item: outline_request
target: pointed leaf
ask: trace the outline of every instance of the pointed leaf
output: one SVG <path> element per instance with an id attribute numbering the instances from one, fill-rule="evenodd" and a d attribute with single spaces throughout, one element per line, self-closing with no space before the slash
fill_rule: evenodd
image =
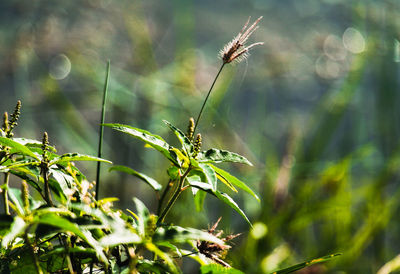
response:
<path id="1" fill-rule="evenodd" d="M 21 153 L 21 154 L 29 156 L 37 160 L 39 160 L 39 159 L 30 149 L 23 145 L 11 139 L 4 137 L 0 137 L 0 145 L 8 147 L 11 149 L 10 153 Z"/>
<path id="2" fill-rule="evenodd" d="M 113 129 L 130 135 L 144 142 L 160 152 L 168 159 L 175 164 L 178 164 L 176 160 L 170 153 L 169 148 L 170 150 L 170 145 L 163 140 L 160 136 L 156 135 L 153 134 L 147 131 L 129 126 L 120 124 L 114 124 L 103 124 L 103 126 L 111 127 Z"/>
<path id="3" fill-rule="evenodd" d="M 241 163 L 246 164 L 252 166 L 252 164 L 244 157 L 238 154 L 224 150 L 222 150 L 213 148 L 206 151 L 200 152 L 198 156 L 196 158 L 198 162 L 213 163 L 230 162 Z"/>
<path id="4" fill-rule="evenodd" d="M 236 202 L 228 195 L 226 193 L 222 193 L 222 192 L 217 191 L 214 193 L 217 198 L 222 201 L 228 205 L 236 211 L 247 221 L 250 226 L 252 226 L 251 222 L 249 220 L 245 214 L 242 209 L 240 209 Z"/>
<path id="5" fill-rule="evenodd" d="M 174 126 L 169 122 L 165 120 L 163 120 L 164 123 L 168 125 L 168 126 L 175 134 L 179 140 L 182 145 L 182 148 L 185 150 L 187 155 L 192 155 L 194 150 L 194 147 L 192 143 L 186 135 L 179 129 Z"/>
<path id="6" fill-rule="evenodd" d="M 28 227 L 28 226 L 22 218 L 18 216 L 15 217 L 10 229 L 10 232 L 3 237 L 2 242 L 2 247 L 5 248 L 18 236 L 24 233 L 26 228 Z"/>
<path id="7" fill-rule="evenodd" d="M 261 201 L 260 200 L 257 194 L 256 194 L 244 183 L 238 179 L 236 177 L 225 171 L 210 164 L 210 165 L 217 174 L 218 175 L 222 177 L 226 180 L 231 184 L 247 192 L 253 196 L 257 201 Z"/>
<path id="8" fill-rule="evenodd" d="M 332 259 L 337 256 L 342 255 L 339 253 L 335 254 L 333 254 L 322 257 L 305 262 L 283 269 L 273 272 L 273 274 L 282 274 L 291 273 L 293 272 L 312 265 L 318 263 L 320 263 L 328 261 Z"/>
<path id="9" fill-rule="evenodd" d="M 147 224 L 150 217 L 150 213 L 148 209 L 144 204 L 144 203 L 135 197 L 134 196 L 133 200 L 136 206 L 138 218 L 139 218 L 138 223 L 138 230 L 139 234 L 141 237 L 145 237 L 146 229 Z"/>
<path id="10" fill-rule="evenodd" d="M 15 208 L 20 216 L 26 215 L 25 214 L 25 212 L 23 202 L 21 195 L 21 190 L 16 188 L 9 188 L 8 191 L 8 195 L 15 206 L 17 208 Z"/>
<path id="11" fill-rule="evenodd" d="M 225 245 L 223 241 L 212 234 L 208 233 L 208 232 L 191 228 L 185 228 L 178 226 L 166 226 L 164 227 L 158 227 L 153 237 L 153 242 L 158 243 L 166 242 L 171 243 L 181 243 L 188 242 L 194 240 L 201 240 L 216 243 L 221 245 Z"/>
<path id="12" fill-rule="evenodd" d="M 115 165 L 108 170 L 111 171 L 115 171 L 113 170 L 119 171 L 135 176 L 139 178 L 148 184 L 154 189 L 157 190 L 159 190 L 163 187 L 157 181 L 150 177 L 144 174 L 138 172 L 128 167 L 120 165 Z"/>
<path id="13" fill-rule="evenodd" d="M 206 183 L 208 183 L 212 186 L 212 190 L 215 191 L 217 188 L 217 179 L 215 171 L 214 171 L 210 165 L 201 163 L 200 162 L 199 167 L 204 174 L 206 178 Z"/>
<path id="14" fill-rule="evenodd" d="M 49 162 L 49 166 L 61 163 L 77 161 L 96 161 L 105 162 L 111 164 L 112 162 L 108 160 L 92 156 L 75 153 L 66 153 L 68 154 L 64 154 L 58 157 Z"/>
<path id="15" fill-rule="evenodd" d="M 228 195 L 217 190 L 218 191 L 213 191 L 210 185 L 205 183 L 199 182 L 193 182 L 189 184 L 194 187 L 198 188 L 211 194 L 216 197 L 223 202 L 228 205 L 236 211 L 248 222 L 251 227 L 252 225 L 251 223 L 243 211 L 239 207 L 235 201 Z"/>
<path id="16" fill-rule="evenodd" d="M 22 145 L 26 146 L 30 149 L 32 150 L 36 149 L 41 152 L 42 152 L 42 142 L 37 140 L 24 138 L 13 138 L 13 140 L 21 144 Z M 53 152 L 57 152 L 55 148 L 55 147 L 49 145 L 48 144 L 47 149 Z"/>
<path id="17" fill-rule="evenodd" d="M 65 231 L 69 231 L 75 234 L 85 241 L 95 249 L 98 256 L 105 262 L 107 262 L 107 259 L 100 245 L 93 237 L 90 232 L 84 229 L 81 230 L 78 225 L 71 222 L 66 219 L 55 214 L 45 214 L 34 218 L 37 223 L 45 224 L 60 228 Z"/>
<path id="18" fill-rule="evenodd" d="M 235 269 L 231 267 L 225 267 L 219 264 L 207 264 L 209 265 L 205 265 L 201 266 L 200 271 L 201 269 L 201 274 L 244 274 L 242 271 Z"/>

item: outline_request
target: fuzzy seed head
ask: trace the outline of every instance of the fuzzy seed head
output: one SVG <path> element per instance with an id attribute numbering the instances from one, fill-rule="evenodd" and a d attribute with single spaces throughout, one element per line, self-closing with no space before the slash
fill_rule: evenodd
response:
<path id="1" fill-rule="evenodd" d="M 42 141 L 43 161 L 45 162 L 47 161 L 47 157 L 46 153 L 48 149 L 49 142 L 48 140 L 48 136 L 47 132 L 44 132 L 43 136 Z"/>
<path id="2" fill-rule="evenodd" d="M 255 46 L 265 44 L 261 42 L 254 43 L 248 46 L 244 45 L 253 32 L 258 29 L 257 25 L 262 18 L 261 16 L 249 27 L 247 28 L 250 20 L 250 16 L 240 32 L 234 39 L 224 46 L 222 50 L 220 51 L 219 55 L 222 60 L 224 64 L 231 63 L 232 61 L 239 62 L 247 58 L 249 50 Z"/>
<path id="3" fill-rule="evenodd" d="M 21 196 L 23 203 L 24 209 L 27 214 L 29 214 L 30 209 L 28 208 L 30 207 L 29 200 L 29 190 L 27 182 L 24 180 L 23 179 L 21 186 Z"/>
<path id="4" fill-rule="evenodd" d="M 9 125 L 8 114 L 7 112 L 4 112 L 3 117 L 3 121 L 2 130 L 7 133 L 8 133 L 9 129 Z"/>
<path id="5" fill-rule="evenodd" d="M 193 117 L 192 116 L 189 120 L 188 130 L 187 133 L 187 137 L 191 140 L 193 140 L 193 136 L 195 127 L 195 122 Z"/>
<path id="6" fill-rule="evenodd" d="M 195 158 L 198 154 L 200 151 L 202 143 L 202 138 L 200 132 L 198 135 L 197 133 L 196 139 L 194 145 L 194 150 L 193 157 Z"/>

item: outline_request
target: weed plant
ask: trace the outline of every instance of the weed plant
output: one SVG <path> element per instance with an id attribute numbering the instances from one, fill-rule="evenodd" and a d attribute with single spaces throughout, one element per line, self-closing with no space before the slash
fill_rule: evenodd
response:
<path id="1" fill-rule="evenodd" d="M 190 118 L 187 132 L 164 120 L 165 125 L 173 132 L 180 143 L 180 147 L 171 146 L 161 137 L 142 129 L 116 123 L 104 124 L 105 107 L 110 67 L 108 62 L 104 92 L 99 139 L 98 157 L 76 153 L 58 154 L 49 135 L 44 131 L 42 141 L 15 137 L 14 133 L 21 111 L 21 104 L 19 100 L 11 116 L 4 112 L 3 123 L 0 132 L 0 172 L 4 174 L 4 181 L 1 187 L 4 211 L 0 216 L 0 232 L 1 242 L 0 273 L 180 273 L 184 256 L 199 262 L 201 273 L 240 273 L 225 260 L 225 256 L 230 247 L 229 242 L 240 234 L 227 234 L 218 229 L 219 220 L 207 230 L 176 225 L 168 223 L 168 214 L 184 191 L 191 192 L 197 208 L 201 210 L 206 195 L 211 195 L 232 208 L 251 226 L 250 220 L 229 194 L 221 191 L 219 184 L 223 184 L 233 192 L 244 191 L 259 201 L 257 194 L 239 179 L 217 166 L 220 162 L 229 162 L 252 165 L 244 156 L 218 148 L 202 149 L 202 134 L 196 133 L 204 109 L 217 79 L 225 65 L 242 60 L 254 46 L 263 44 L 259 42 L 246 46 L 246 41 L 258 27 L 261 17 L 249 26 L 250 18 L 237 36 L 223 48 L 220 54 L 222 64 L 206 96 L 196 120 Z M 152 178 L 127 166 L 113 165 L 108 169 L 125 173 L 138 177 L 155 191 L 158 205 L 157 212 L 150 212 L 146 205 L 137 198 L 133 198 L 134 209 L 121 210 L 112 205 L 116 198 L 99 198 L 100 180 L 100 163 L 112 164 L 102 157 L 102 139 L 104 127 L 111 128 L 141 141 L 147 146 L 159 151 L 170 163 L 167 173 L 167 182 L 164 186 Z M 96 182 L 90 182 L 75 165 L 76 161 L 98 161 Z M 329 260 L 338 254 L 333 254 L 278 271 L 274 273 L 289 273 L 313 264 Z M 10 187 L 9 183 L 11 175 L 19 180 L 19 188 Z"/>

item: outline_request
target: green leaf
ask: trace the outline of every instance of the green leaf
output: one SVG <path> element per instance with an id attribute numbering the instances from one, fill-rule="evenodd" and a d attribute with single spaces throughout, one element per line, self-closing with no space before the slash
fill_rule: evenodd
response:
<path id="1" fill-rule="evenodd" d="M 178 179 L 179 177 L 179 170 L 176 166 L 172 166 L 170 167 L 169 167 L 167 171 L 168 175 L 172 182 L 173 181 L 174 181 Z"/>
<path id="2" fill-rule="evenodd" d="M 222 192 L 217 191 L 214 193 L 217 198 L 222 201 L 228 205 L 236 211 L 247 221 L 250 226 L 252 226 L 251 222 L 249 220 L 243 211 L 244 210 L 241 210 L 235 201 L 228 195 L 226 193 L 222 193 Z"/>
<path id="3" fill-rule="evenodd" d="M 93 237 L 90 232 L 84 229 L 81 230 L 77 225 L 71 222 L 66 219 L 55 214 L 43 214 L 35 218 L 35 222 L 49 225 L 60 228 L 64 231 L 69 231 L 75 234 L 85 241 L 95 249 L 97 254 L 104 262 L 108 261 L 100 245 Z"/>
<path id="4" fill-rule="evenodd" d="M 182 147 L 188 156 L 190 156 L 192 155 L 194 151 L 194 147 L 192 143 L 186 135 L 179 129 L 174 126 L 169 122 L 165 120 L 163 120 L 164 123 L 168 125 L 168 126 L 175 134 L 179 140 L 182 145 Z"/>
<path id="5" fill-rule="evenodd" d="M 60 228 L 64 231 L 68 231 L 72 232 L 81 238 L 85 240 L 86 238 L 85 236 L 76 224 L 73 223 L 64 218 L 59 216 L 54 213 L 46 213 L 48 214 L 43 214 L 37 217 L 35 220 L 38 223 L 45 224 Z"/>
<path id="6" fill-rule="evenodd" d="M 220 176 L 231 184 L 245 191 L 250 194 L 258 201 L 260 201 L 259 197 L 244 183 L 229 173 L 225 171 L 210 164 L 210 165 L 215 172 Z"/>
<path id="7" fill-rule="evenodd" d="M 158 191 L 159 190 L 162 188 L 162 185 L 152 178 L 144 174 L 138 172 L 128 167 L 120 165 L 115 165 L 108 170 L 111 171 L 119 171 L 135 176 L 139 178 L 148 184 L 154 189 Z"/>
<path id="8" fill-rule="evenodd" d="M 0 137 L 0 145 L 8 147 L 11 149 L 10 152 L 11 154 L 16 153 L 20 153 L 20 154 L 29 156 L 37 160 L 39 160 L 39 159 L 30 149 L 23 145 L 11 139 L 4 137 Z"/>
<path id="9" fill-rule="evenodd" d="M 208 183 L 212 186 L 212 190 L 215 191 L 217 188 L 217 177 L 215 172 L 211 166 L 207 164 L 199 163 L 199 167 L 204 174 Z"/>
<path id="10" fill-rule="evenodd" d="M 223 241 L 215 236 L 209 233 L 204 231 L 191 228 L 183 228 L 179 226 L 167 226 L 163 227 L 159 227 L 157 228 L 153 237 L 153 242 L 156 243 L 166 242 L 171 243 L 183 243 L 188 242 L 194 240 L 201 240 L 216 243 L 221 245 L 225 245 Z"/>
<path id="11" fill-rule="evenodd" d="M 92 156 L 75 153 L 67 153 L 55 158 L 51 161 L 49 162 L 49 166 L 57 164 L 62 163 L 77 161 L 96 161 L 105 162 L 111 164 L 112 162 L 108 160 Z"/>
<path id="12" fill-rule="evenodd" d="M 13 138 L 13 140 L 21 144 L 22 145 L 26 146 L 33 151 L 36 150 L 42 152 L 42 146 L 43 146 L 42 142 L 37 140 L 24 138 Z M 47 149 L 53 152 L 57 152 L 54 146 L 47 145 Z M 40 154 L 42 154 L 41 152 Z"/>
<path id="13" fill-rule="evenodd" d="M 111 127 L 113 129 L 130 135 L 140 140 L 145 142 L 147 144 L 160 152 L 168 159 L 175 164 L 179 165 L 178 164 L 175 158 L 171 156 L 169 149 L 170 149 L 170 145 L 163 140 L 160 136 L 152 134 L 150 132 L 140 129 L 132 127 L 127 125 L 118 124 L 112 123 L 114 124 L 103 124 L 103 126 Z"/>
<path id="14" fill-rule="evenodd" d="M 17 216 L 15 217 L 10 229 L 10 232 L 3 237 L 2 242 L 2 247 L 5 248 L 18 236 L 24 233 L 26 228 L 28 227 L 28 225 L 21 217 Z"/>
<path id="15" fill-rule="evenodd" d="M 223 202 L 228 205 L 236 211 L 247 221 L 250 226 L 252 226 L 251 223 L 245 214 L 240 208 L 234 200 L 228 195 L 217 190 L 213 191 L 210 185 L 205 183 L 199 182 L 193 182 L 189 184 L 193 187 L 194 187 L 198 188 L 211 194 L 216 197 Z"/>
<path id="16" fill-rule="evenodd" d="M 282 274 L 291 273 L 293 272 L 312 265 L 318 263 L 320 263 L 328 261 L 336 257 L 342 255 L 339 253 L 335 253 L 337 254 L 333 254 L 322 257 L 308 261 L 283 269 L 273 272 L 273 274 Z"/>
<path id="17" fill-rule="evenodd" d="M 201 266 L 200 271 L 201 269 L 201 274 L 244 274 L 243 272 L 233 268 L 228 268 L 218 264 L 208 264 L 210 265 L 205 265 Z"/>
<path id="18" fill-rule="evenodd" d="M 105 236 L 101 238 L 99 242 L 101 246 L 106 247 L 115 246 L 123 244 L 128 244 L 133 243 L 137 244 L 142 242 L 142 239 L 135 233 L 129 230 L 122 227 L 117 231 L 112 233 Z"/>
<path id="19" fill-rule="evenodd" d="M 252 166 L 252 164 L 244 157 L 238 154 L 224 150 L 222 150 L 213 148 L 206 151 L 200 152 L 198 156 L 196 158 L 198 162 L 213 163 L 230 162 L 241 163 L 246 164 Z"/>
<path id="20" fill-rule="evenodd" d="M 202 191 L 198 191 L 195 195 L 194 197 L 194 201 L 196 208 L 197 211 L 199 212 L 203 210 L 203 207 L 206 195 L 206 192 Z"/>
<path id="21" fill-rule="evenodd" d="M 139 218 L 138 223 L 138 230 L 139 234 L 141 237 L 145 237 L 146 232 L 146 228 L 148 221 L 150 217 L 150 213 L 149 211 L 142 201 L 141 201 L 135 197 L 134 196 L 133 200 L 136 206 L 138 218 Z"/>
<path id="22" fill-rule="evenodd" d="M 8 190 L 8 194 L 11 200 L 14 204 L 16 207 L 17 212 L 18 210 L 18 214 L 22 216 L 25 215 L 25 209 L 24 211 L 23 201 L 21 195 L 21 190 L 16 188 L 9 188 Z"/>

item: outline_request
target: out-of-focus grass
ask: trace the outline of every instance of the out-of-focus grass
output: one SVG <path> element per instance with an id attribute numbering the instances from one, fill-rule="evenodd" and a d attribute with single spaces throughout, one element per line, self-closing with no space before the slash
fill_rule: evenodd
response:
<path id="1" fill-rule="evenodd" d="M 161 122 L 164 118 L 185 129 L 188 118 L 197 114 L 206 91 L 218 67 L 217 52 L 240 28 L 249 15 L 265 17 L 254 40 L 265 42 L 265 46 L 254 51 L 247 62 L 226 69 L 218 82 L 199 128 L 205 138 L 204 147 L 222 147 L 248 156 L 257 167 L 233 170 L 250 185 L 258 187 L 263 203 L 258 204 L 245 195 L 239 199 L 253 221 L 258 224 L 251 233 L 243 235 L 230 255 L 234 265 L 251 273 L 265 272 L 338 251 L 344 254 L 324 266 L 313 266 L 316 271 L 363 273 L 375 272 L 399 253 L 398 195 L 399 139 L 399 64 L 397 58 L 399 4 L 395 1 L 250 1 L 242 2 L 220 1 L 119 1 L 93 0 L 57 3 L 41 0 L 23 4 L 4 0 L 0 5 L 0 61 L 1 109 L 9 109 L 17 99 L 22 99 L 24 112 L 17 135 L 38 138 L 45 129 L 61 152 L 71 148 L 82 153 L 95 154 L 97 143 L 97 130 L 106 59 L 111 59 L 112 70 L 106 121 L 131 124 L 165 136 L 169 134 Z M 150 167 L 167 165 L 158 155 L 119 135 L 106 131 L 104 157 L 147 173 Z M 210 218 L 199 212 L 200 218 L 185 215 L 188 207 L 195 207 L 182 197 L 181 207 L 171 214 L 183 222 L 205 227 L 223 214 L 221 225 L 235 232 L 246 231 L 249 227 L 227 208 L 215 205 L 212 198 L 206 200 Z M 122 204 L 136 195 L 146 200 L 148 189 L 130 178 L 120 178 L 103 170 L 105 187 L 100 195 L 120 196 Z M 352 52 L 343 42 L 348 27 L 357 30 L 365 44 L 365 50 L 358 54 Z M 161 182 L 165 176 L 160 170 L 160 174 L 150 174 Z M 86 165 L 94 177 L 95 166 Z"/>

